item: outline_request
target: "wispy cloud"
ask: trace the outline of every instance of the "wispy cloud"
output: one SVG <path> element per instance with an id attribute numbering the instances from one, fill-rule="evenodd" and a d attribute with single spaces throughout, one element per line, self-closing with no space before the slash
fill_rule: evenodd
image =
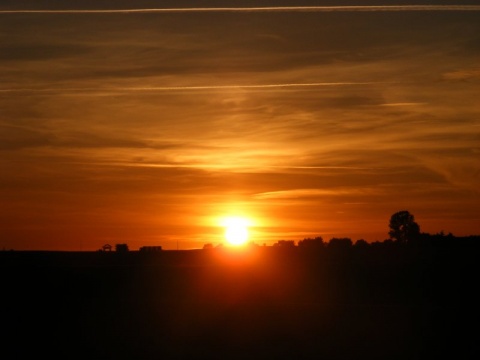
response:
<path id="1" fill-rule="evenodd" d="M 332 188 L 328 189 L 296 189 L 267 192 L 255 194 L 253 198 L 261 200 L 270 199 L 283 199 L 302 198 L 311 197 L 328 196 L 351 195 L 366 195 L 367 190 L 363 189 L 346 188 L 340 189 L 336 188 Z M 375 193 L 378 193 L 378 189 L 374 189 Z M 373 191 L 368 191 L 371 193 Z"/>
<path id="2" fill-rule="evenodd" d="M 476 80 L 480 79 L 480 67 L 477 66 L 472 68 L 460 69 L 443 74 L 443 79 L 448 80 L 455 80 L 459 81 L 470 80 Z"/>
<path id="3" fill-rule="evenodd" d="M 426 103 L 416 102 L 399 102 L 397 103 L 389 103 L 379 104 L 379 106 L 396 107 L 416 106 L 426 105 Z"/>

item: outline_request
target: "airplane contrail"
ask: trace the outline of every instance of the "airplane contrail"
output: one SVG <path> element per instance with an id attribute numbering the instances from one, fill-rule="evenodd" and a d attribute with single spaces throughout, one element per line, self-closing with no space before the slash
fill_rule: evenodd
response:
<path id="1" fill-rule="evenodd" d="M 167 87 L 140 87 L 120 88 L 123 89 L 133 91 L 150 91 L 175 90 L 198 90 L 221 89 L 258 89 L 279 88 L 302 87 L 311 87 L 334 86 L 340 86 L 361 85 L 372 84 L 372 82 L 321 82 L 317 83 L 292 83 L 270 84 L 248 85 L 221 85 L 189 86 Z"/>
<path id="2" fill-rule="evenodd" d="M 165 13 L 220 12 L 381 12 L 394 11 L 398 12 L 413 11 L 480 11 L 480 5 L 403 5 L 385 6 L 380 6 L 289 6 L 267 7 L 210 7 L 200 8 L 196 7 L 192 8 L 157 8 L 135 9 L 72 9 L 54 10 L 50 9 L 30 10 L 24 9 L 4 10 L 0 10 L 0 14 L 104 14 L 158 13 Z"/>
<path id="3" fill-rule="evenodd" d="M 287 88 L 314 87 L 327 87 L 364 85 L 381 84 L 378 82 L 319 82 L 317 83 L 288 83 L 270 84 L 248 85 L 215 85 L 193 86 L 160 86 L 138 87 L 116 87 L 94 88 L 84 87 L 86 88 L 64 88 L 60 87 L 56 88 L 20 88 L 0 89 L 0 93 L 34 93 L 65 92 L 128 92 L 169 91 L 175 91 L 190 90 L 194 91 L 209 90 L 230 90 L 253 89 L 264 89 Z"/>

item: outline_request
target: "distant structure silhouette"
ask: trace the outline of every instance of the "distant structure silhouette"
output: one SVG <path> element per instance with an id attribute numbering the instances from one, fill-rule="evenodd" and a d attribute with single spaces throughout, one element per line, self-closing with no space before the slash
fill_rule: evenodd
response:
<path id="1" fill-rule="evenodd" d="M 124 243 L 122 244 L 116 244 L 115 247 L 115 251 L 121 253 L 128 252 L 129 250 L 128 245 Z"/>
<path id="2" fill-rule="evenodd" d="M 112 246 L 109 244 L 105 244 L 105 246 L 104 244 L 100 250 L 101 251 L 107 252 L 112 251 Z"/>

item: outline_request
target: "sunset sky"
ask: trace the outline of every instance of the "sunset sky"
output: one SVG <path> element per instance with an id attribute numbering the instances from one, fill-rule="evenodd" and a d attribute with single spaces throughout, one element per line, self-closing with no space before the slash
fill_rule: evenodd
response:
<path id="1" fill-rule="evenodd" d="M 387 238 L 390 215 L 401 210 L 411 211 L 423 232 L 436 233 L 442 231 L 459 236 L 480 234 L 480 6 L 474 1 L 266 1 L 8 1 L 0 0 L 0 249 L 31 250 L 96 250 L 105 244 L 127 243 L 132 251 L 142 246 L 160 245 L 165 249 L 201 248 L 206 243 L 218 244 L 223 241 L 222 216 L 245 216 L 251 221 L 250 240 L 268 246 L 279 240 L 320 236 L 382 241 Z"/>

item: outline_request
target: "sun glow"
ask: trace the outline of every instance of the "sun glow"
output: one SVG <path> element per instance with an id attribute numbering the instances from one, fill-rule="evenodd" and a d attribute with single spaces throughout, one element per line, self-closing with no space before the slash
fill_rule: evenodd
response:
<path id="1" fill-rule="evenodd" d="M 223 219 L 222 224 L 225 228 L 225 239 L 229 245 L 238 246 L 242 245 L 247 243 L 249 235 L 248 231 L 248 227 L 250 223 L 246 218 L 238 217 L 227 217 Z"/>

